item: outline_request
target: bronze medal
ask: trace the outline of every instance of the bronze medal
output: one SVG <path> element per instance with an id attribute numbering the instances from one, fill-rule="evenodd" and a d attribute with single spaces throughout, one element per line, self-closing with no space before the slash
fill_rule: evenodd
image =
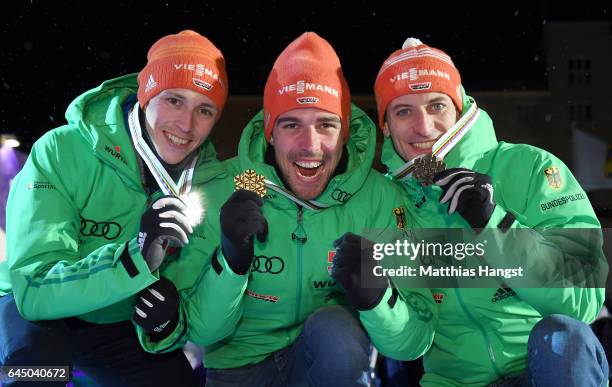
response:
<path id="1" fill-rule="evenodd" d="M 420 181 L 422 185 L 427 186 L 433 184 L 433 178 L 435 174 L 442 171 L 446 169 L 446 164 L 440 159 L 432 155 L 424 155 L 414 161 L 414 171 L 413 173 L 414 177 Z"/>

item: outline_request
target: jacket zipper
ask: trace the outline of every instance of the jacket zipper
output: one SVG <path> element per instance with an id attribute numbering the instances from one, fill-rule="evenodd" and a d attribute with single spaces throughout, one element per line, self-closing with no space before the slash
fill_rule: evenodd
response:
<path id="1" fill-rule="evenodd" d="M 481 332 L 485 340 L 490 360 L 492 364 L 492 367 L 499 379 L 504 377 L 502 373 L 498 367 L 492 345 L 488 335 L 486 331 L 483 327 L 481 323 L 471 314 L 466 306 L 458 289 L 454 289 L 462 309 L 468 317 L 472 322 Z"/>
<path id="2" fill-rule="evenodd" d="M 296 305 L 294 321 L 297 323 L 300 315 L 301 302 L 302 282 L 302 248 L 303 244 L 307 242 L 307 236 L 302 224 L 303 216 L 303 207 L 298 205 L 297 218 L 297 225 L 291 235 L 292 239 L 296 244 L 297 252 L 297 277 L 296 284 L 297 282 L 296 301 L 295 305 Z"/>

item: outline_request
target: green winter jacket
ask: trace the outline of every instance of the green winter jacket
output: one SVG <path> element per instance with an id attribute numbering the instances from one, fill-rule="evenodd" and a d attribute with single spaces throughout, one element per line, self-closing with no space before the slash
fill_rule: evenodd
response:
<path id="1" fill-rule="evenodd" d="M 160 195 L 160 191 L 153 192 L 150 198 L 145 192 L 137 159 L 126 125 L 126 113 L 136 101 L 137 81 L 135 74 L 108 81 L 78 97 L 69 107 L 66 114 L 68 124 L 47 133 L 36 142 L 23 169 L 13 180 L 7 207 L 7 264 L 1 271 L 8 275 L 19 312 L 28 320 L 45 320 L 76 316 L 92 323 L 110 323 L 131 319 L 134 301 L 132 296 L 158 279 L 159 273 L 149 271 L 136 240 L 141 216 L 152 199 Z M 166 259 L 160 269 L 161 273 L 175 282 L 180 290 L 191 287 L 200 278 L 206 265 L 203 257 L 211 252 L 204 253 L 177 260 L 178 253 Z M 207 140 L 201 149 L 193 180 L 202 197 L 213 196 L 204 183 L 226 176 L 223 167 L 217 160 L 213 145 Z M 197 227 L 191 239 L 204 240 L 205 233 Z"/>
<path id="2" fill-rule="evenodd" d="M 426 386 L 483 386 L 502 378 L 522 373 L 526 367 L 527 342 L 529 334 L 535 324 L 545 316 L 556 313 L 567 315 L 587 323 L 592 322 L 599 312 L 604 300 L 604 288 L 513 288 L 511 280 L 507 280 L 500 288 L 459 288 L 432 289 L 430 296 L 436 299 L 435 310 L 431 312 L 437 315 L 437 325 L 430 328 L 436 332 L 432 346 L 424 356 L 425 375 L 420 382 Z M 489 116 L 482 109 L 477 122 L 445 158 L 448 168 L 463 167 L 491 176 L 494 188 L 494 198 L 497 205 L 487 227 L 497 228 L 508 211 L 516 217 L 510 229 L 600 228 L 599 223 L 585 193 L 562 161 L 546 151 L 527 145 L 498 142 Z M 457 213 L 447 215 L 447 204 L 439 205 L 441 190 L 438 186 L 424 187 L 413 177 L 397 182 L 405 191 L 407 208 L 420 228 L 470 228 L 469 224 Z M 514 257 L 525 269 L 526 275 L 531 276 L 537 281 L 540 274 L 563 270 L 564 251 L 549 241 L 541 239 L 529 246 L 510 246 L 517 251 Z M 407 329 L 399 339 L 373 341 L 382 353 L 394 358 L 406 360 L 415 358 L 414 351 L 405 350 L 411 346 L 422 347 L 421 338 Z M 383 148 L 382 160 L 391 172 L 406 162 L 396 152 L 390 138 L 386 138 Z M 593 273 L 602 286 L 607 275 L 607 265 L 598 238 L 594 251 L 602 273 Z M 543 171 L 550 167 L 558 168 L 561 186 L 550 183 Z M 464 113 L 474 102 L 464 94 Z M 589 244 L 588 240 L 576 240 L 580 244 Z M 385 320 L 379 319 L 377 324 L 385 324 Z"/>
<path id="3" fill-rule="evenodd" d="M 306 318 L 317 309 L 329 305 L 346 303 L 342 289 L 330 276 L 331 260 L 334 254 L 333 241 L 349 231 L 371 237 L 384 229 L 398 230 L 399 225 L 393 210 L 401 206 L 401 193 L 380 174 L 371 168 L 375 147 L 375 126 L 365 113 L 353 106 L 349 140 L 345 148 L 348 158 L 346 171 L 333 177 L 316 201 L 330 207 L 319 211 L 303 208 L 275 191 L 268 190 L 262 210 L 269 224 L 268 238 L 264 243 L 255 242 L 255 260 L 248 274 L 238 275 L 232 272 L 220 250 L 214 259 L 210 277 L 202 281 L 200 287 L 186 303 L 191 335 L 203 329 L 199 318 L 194 318 L 194 311 L 210 309 L 214 301 L 214 314 L 207 317 L 224 321 L 238 310 L 242 317 L 233 333 L 223 340 L 205 347 L 205 366 L 211 368 L 233 368 L 260 362 L 272 353 L 293 343 L 301 331 Z M 253 169 L 278 185 L 284 186 L 273 167 L 264 162 L 267 145 L 264 135 L 262 112 L 252 119 L 243 132 L 237 157 L 227 161 L 228 172 L 233 175 L 243 174 L 246 169 Z M 424 292 L 413 291 L 408 294 L 417 303 L 429 304 L 433 309 L 433 301 L 428 290 Z M 416 319 L 411 325 L 402 325 L 416 332 L 429 328 L 429 323 Z M 395 296 L 389 290 L 377 313 L 389 316 L 388 300 Z M 157 347 L 148 341 L 144 348 L 154 351 L 177 339 L 171 337 Z M 229 294 L 235 299 L 230 303 L 221 304 L 215 297 L 227 298 Z M 404 304 L 403 313 L 414 315 L 412 309 Z M 424 334 L 427 340 L 431 343 L 432 334 Z"/>

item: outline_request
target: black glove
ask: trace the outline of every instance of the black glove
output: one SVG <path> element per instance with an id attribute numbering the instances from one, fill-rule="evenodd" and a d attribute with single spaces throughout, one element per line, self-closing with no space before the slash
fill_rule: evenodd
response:
<path id="1" fill-rule="evenodd" d="M 260 209 L 263 204 L 263 200 L 260 196 L 253 192 L 245 190 L 237 190 L 230 197 L 222 207 L 220 211 L 220 219 L 223 253 L 231 269 L 236 273 L 242 275 L 246 273 L 251 265 L 254 254 L 254 244 L 253 237 L 255 234 L 260 242 L 264 242 L 267 236 L 268 230 L 268 224 Z"/>
<path id="2" fill-rule="evenodd" d="M 159 341 L 166 337 L 174 330 L 178 323 L 179 317 L 179 294 L 174 284 L 169 280 L 161 276 L 160 279 L 145 289 L 138 293 L 134 311 L 132 318 L 135 323 L 141 327 L 150 337 L 152 341 Z"/>
<path id="3" fill-rule="evenodd" d="M 147 210 L 142 216 L 138 238 L 138 242 L 140 246 L 142 254 L 150 270 L 153 271 L 159 267 L 165 258 L 168 242 L 172 241 L 181 247 L 188 243 L 188 237 L 193 231 L 185 214 L 186 208 L 185 204 L 177 197 L 168 195 L 157 199 Z"/>
<path id="4" fill-rule="evenodd" d="M 373 274 L 373 269 L 376 265 L 373 255 L 373 243 L 367 239 L 349 232 L 345 234 L 340 238 L 333 242 L 336 252 L 334 257 L 331 276 L 341 284 L 345 291 L 348 300 L 357 310 L 368 310 L 376 307 L 381 300 L 388 286 L 388 281 L 386 277 L 378 277 Z M 363 282 L 369 287 L 361 287 L 361 278 L 363 275 Z"/>
<path id="5" fill-rule="evenodd" d="M 443 191 L 439 202 L 443 204 L 449 201 L 448 213 L 449 215 L 456 211 L 475 229 L 480 229 L 485 227 L 489 220 L 496 205 L 493 198 L 493 188 L 490 176 L 472 171 L 464 168 L 452 168 L 438 173 L 433 177 L 433 183 L 441 187 Z"/>

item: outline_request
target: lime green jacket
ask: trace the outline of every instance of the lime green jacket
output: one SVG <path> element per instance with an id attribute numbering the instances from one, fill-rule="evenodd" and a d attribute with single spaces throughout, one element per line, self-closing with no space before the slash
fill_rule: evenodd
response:
<path id="1" fill-rule="evenodd" d="M 108 81 L 78 97 L 69 107 L 66 114 L 68 124 L 48 132 L 35 143 L 24 167 L 13 181 L 7 206 L 7 261 L 0 266 L 0 282 L 5 293 L 13 292 L 19 312 L 28 320 L 45 320 L 76 316 L 87 321 L 101 324 L 129 320 L 133 313 L 134 295 L 158 279 L 159 271 L 150 272 L 137 244 L 137 237 L 141 216 L 149 204 L 160 192 L 153 192 L 150 197 L 144 190 L 137 158 L 126 125 L 126 113 L 136 101 L 137 82 L 135 74 Z M 210 256 L 215 247 L 204 243 L 198 253 L 186 253 L 184 258 L 177 253 L 167 258 L 159 270 L 175 282 L 180 291 L 188 291 L 202 276 L 207 264 L 203 257 Z M 221 196 L 207 189 L 207 183 L 225 177 L 225 171 L 210 142 L 205 141 L 193 177 L 195 188 L 203 198 Z M 205 224 L 194 231 L 190 239 L 206 242 Z M 204 337 L 203 341 L 215 341 L 220 337 Z"/>
<path id="2" fill-rule="evenodd" d="M 375 126 L 365 113 L 353 106 L 349 140 L 344 149 L 348 157 L 345 171 L 333 177 L 316 201 L 327 208 L 318 211 L 299 206 L 279 192 L 268 189 L 262 211 L 269 224 L 268 238 L 264 243 L 255 242 L 255 261 L 247 275 L 237 275 L 231 271 L 220 249 L 213 259 L 212 269 L 186 302 L 186 314 L 189 321 L 189 338 L 195 341 L 206 325 L 222 326 L 209 320 L 226 321 L 237 313 L 241 315 L 241 319 L 231 334 L 222 340 L 205 348 L 205 366 L 212 368 L 232 368 L 260 362 L 272 353 L 293 343 L 301 331 L 305 321 L 311 313 L 324 306 L 346 303 L 342 288 L 329 276 L 334 252 L 333 241 L 348 231 L 374 238 L 384 230 L 397 230 L 405 226 L 394 214 L 394 209 L 402 206 L 401 194 L 397 187 L 371 168 L 375 150 Z M 268 145 L 264 137 L 263 114 L 259 113 L 252 119 L 243 132 L 239 146 L 238 156 L 226 163 L 230 175 L 238 175 L 251 168 L 283 188 L 283 184 L 272 165 L 265 163 L 265 156 Z M 434 315 L 425 316 L 427 322 L 415 317 L 410 324 L 396 325 L 392 319 L 398 316 L 416 316 L 414 309 L 403 302 L 398 310 L 389 305 L 399 296 L 389 290 L 381 303 L 373 313 L 385 316 L 392 328 L 387 327 L 379 332 L 373 326 L 374 334 L 383 334 L 392 331 L 397 334 L 408 328 L 415 332 L 424 331 L 425 349 L 430 344 L 434 334 L 426 331 Z M 168 345 L 176 342 L 181 329 L 177 329 L 174 335 L 157 344 L 144 339 L 146 349 L 152 351 L 171 349 Z M 424 292 L 413 291 L 406 294 L 417 303 L 427 304 L 433 309 L 433 301 L 428 290 Z M 200 320 L 207 316 L 209 321 L 205 324 Z"/>
<path id="3" fill-rule="evenodd" d="M 578 237 L 571 242 L 579 246 L 594 245 L 588 249 L 594 256 L 588 257 L 599 270 L 585 274 L 593 277 L 591 283 L 600 287 L 570 288 L 515 287 L 513 280 L 500 279 L 500 288 L 454 288 L 432 289 L 430 296 L 437 301 L 431 313 L 437 315 L 436 323 L 430 328 L 434 333 L 433 344 L 424 356 L 425 375 L 421 381 L 424 386 L 483 386 L 503 377 L 522 373 L 525 369 L 528 336 L 535 324 L 544 317 L 553 314 L 563 314 L 588 323 L 592 322 L 599 312 L 604 300 L 603 284 L 607 275 L 607 265 L 601 249 L 601 237 L 590 241 Z M 533 232 L 526 245 L 513 244 L 511 239 L 501 240 L 510 261 L 525 268 L 525 274 L 535 283 L 546 280 L 551 273 L 564 273 L 568 268 L 568 243 L 558 243 L 558 230 L 589 228 L 598 229 L 600 225 L 585 193 L 562 161 L 546 151 L 527 145 L 498 142 L 489 116 L 482 109 L 477 122 L 445 158 L 447 168 L 462 167 L 492 176 L 496 206 L 487 228 L 497 228 L 508 212 L 516 217 L 509 230 L 529 233 L 537 229 L 547 238 Z M 459 213 L 447 214 L 447 204 L 439 204 L 441 190 L 438 186 L 423 186 L 413 177 L 396 182 L 404 190 L 407 209 L 415 226 L 425 228 L 471 228 Z M 374 341 L 382 353 L 394 358 L 406 360 L 416 358 L 414 348 L 422 348 L 422 337 L 407 329 L 400 337 Z M 382 160 L 391 172 L 405 163 L 395 150 L 391 140 L 386 138 L 383 148 Z M 544 172 L 550 166 L 558 169 L 558 180 L 552 182 Z M 465 95 L 463 112 L 467 112 L 473 101 Z"/>

